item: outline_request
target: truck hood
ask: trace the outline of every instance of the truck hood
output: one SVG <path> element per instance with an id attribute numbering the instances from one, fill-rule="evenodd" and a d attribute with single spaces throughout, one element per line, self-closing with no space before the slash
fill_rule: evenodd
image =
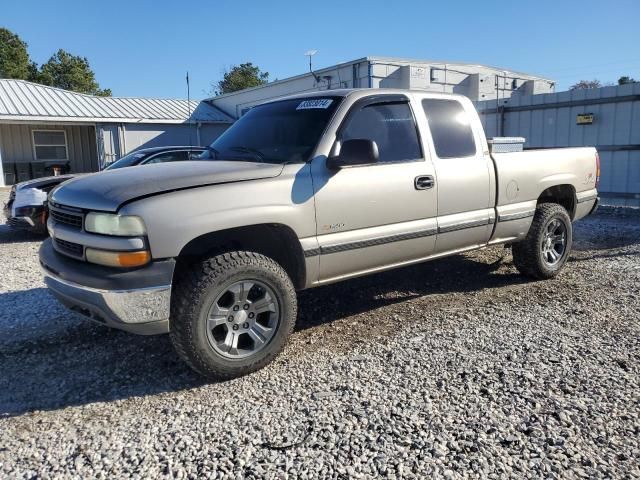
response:
<path id="1" fill-rule="evenodd" d="M 282 172 L 284 165 L 234 161 L 219 161 L 183 161 L 139 166 L 106 171 L 70 180 L 54 190 L 51 195 L 51 201 L 56 204 L 90 210 L 116 212 L 121 205 L 136 199 L 173 191 L 225 183 L 253 180 L 276 177 Z"/>
<path id="2" fill-rule="evenodd" d="M 16 190 L 31 188 L 35 188 L 39 189 L 51 187 L 61 183 L 77 176 L 73 174 L 65 174 L 65 175 L 42 177 L 22 182 L 16 184 Z"/>

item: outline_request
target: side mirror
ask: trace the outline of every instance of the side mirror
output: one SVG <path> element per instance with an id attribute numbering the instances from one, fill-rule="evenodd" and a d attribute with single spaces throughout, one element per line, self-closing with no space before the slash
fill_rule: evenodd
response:
<path id="1" fill-rule="evenodd" d="M 341 143 L 340 152 L 337 156 L 328 157 L 327 162 L 327 167 L 332 170 L 355 166 L 373 164 L 377 163 L 379 159 L 379 154 L 376 142 L 368 139 L 350 139 Z"/>

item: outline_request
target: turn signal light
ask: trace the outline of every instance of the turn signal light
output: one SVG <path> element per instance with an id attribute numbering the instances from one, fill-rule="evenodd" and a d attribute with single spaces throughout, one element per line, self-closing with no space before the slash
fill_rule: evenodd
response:
<path id="1" fill-rule="evenodd" d="M 599 187 L 601 170 L 600 163 L 600 159 L 599 154 L 600 153 L 596 152 L 596 182 L 595 187 L 597 188 Z"/>
<path id="2" fill-rule="evenodd" d="M 107 251 L 87 248 L 85 252 L 86 258 L 89 262 L 107 266 L 128 268 L 142 266 L 146 264 L 152 259 L 149 251 L 119 252 Z"/>

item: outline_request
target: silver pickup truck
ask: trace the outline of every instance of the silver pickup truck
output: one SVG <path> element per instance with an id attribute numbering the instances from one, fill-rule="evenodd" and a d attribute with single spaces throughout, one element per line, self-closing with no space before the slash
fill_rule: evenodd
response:
<path id="1" fill-rule="evenodd" d="M 574 148 L 497 153 L 501 140 L 487 141 L 473 104 L 464 97 L 415 91 L 366 89 L 326 91 L 284 98 L 254 107 L 212 144 L 204 155 L 209 161 L 170 163 L 104 172 L 69 181 L 50 193 L 49 239 L 41 246 L 40 257 L 47 285 L 57 298 L 72 310 L 102 324 L 140 334 L 168 333 L 179 355 L 194 369 L 207 377 L 226 378 L 242 375 L 267 365 L 283 348 L 296 322 L 296 291 L 496 244 L 511 245 L 515 265 L 523 275 L 539 279 L 555 277 L 567 261 L 572 243 L 572 223 L 596 209 L 599 162 L 595 148 Z"/>

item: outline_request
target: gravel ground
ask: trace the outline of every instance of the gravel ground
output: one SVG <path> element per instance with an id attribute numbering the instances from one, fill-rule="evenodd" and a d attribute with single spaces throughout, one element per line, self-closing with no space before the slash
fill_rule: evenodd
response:
<path id="1" fill-rule="evenodd" d="M 429 477 L 640 478 L 640 299 L 640 212 L 629 209 L 602 209 L 599 214 L 575 225 L 575 249 L 564 273 L 553 281 L 531 282 L 517 274 L 507 250 L 494 248 L 300 293 L 300 324 L 284 354 L 266 369 L 244 378 L 220 383 L 205 383 L 180 362 L 166 337 L 138 337 L 91 324 L 63 310 L 45 290 L 35 258 L 40 239 L 0 227 L 0 478 L 69 477 L 81 478 L 146 477 L 308 478 Z"/>

